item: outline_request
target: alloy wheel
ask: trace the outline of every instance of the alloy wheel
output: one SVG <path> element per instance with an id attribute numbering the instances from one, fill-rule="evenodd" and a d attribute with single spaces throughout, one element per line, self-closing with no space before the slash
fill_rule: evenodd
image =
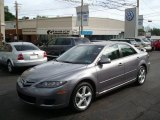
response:
<path id="1" fill-rule="evenodd" d="M 144 67 L 141 67 L 139 71 L 138 79 L 138 83 L 141 84 L 143 84 L 145 82 L 146 76 L 146 71 Z"/>
<path id="2" fill-rule="evenodd" d="M 90 87 L 86 85 L 82 86 L 78 89 L 76 94 L 75 97 L 75 105 L 76 105 L 78 109 L 83 110 L 85 110 L 87 107 L 88 109 L 88 107 L 90 104 L 92 100 L 92 95 L 93 97 L 92 93 L 93 95 L 92 91 Z"/>
<path id="3" fill-rule="evenodd" d="M 11 62 L 8 62 L 8 66 L 7 64 L 8 70 L 10 72 L 14 71 L 13 70 L 12 67 L 13 69 Z"/>

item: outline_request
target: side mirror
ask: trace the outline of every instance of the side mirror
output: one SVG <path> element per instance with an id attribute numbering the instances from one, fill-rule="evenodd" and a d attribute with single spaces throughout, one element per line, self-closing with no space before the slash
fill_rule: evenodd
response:
<path id="1" fill-rule="evenodd" d="M 101 57 L 101 58 L 98 63 L 99 65 L 111 63 L 111 59 L 109 58 Z"/>

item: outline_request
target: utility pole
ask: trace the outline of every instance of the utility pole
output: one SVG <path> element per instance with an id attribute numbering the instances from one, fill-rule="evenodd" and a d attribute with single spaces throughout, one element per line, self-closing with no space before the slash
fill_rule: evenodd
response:
<path id="1" fill-rule="evenodd" d="M 2 27 L 1 24 L 1 12 L 0 15 L 0 43 L 2 41 L 1 28 Z"/>
<path id="2" fill-rule="evenodd" d="M 17 1 L 15 1 L 15 5 L 16 15 L 16 33 L 17 41 L 19 41 L 19 34 L 18 29 L 19 31 L 18 22 L 18 5 Z"/>
<path id="3" fill-rule="evenodd" d="M 82 36 L 83 28 L 83 12 L 82 14 L 83 10 L 83 0 L 81 0 L 81 34 Z"/>
<path id="4" fill-rule="evenodd" d="M 139 0 L 137 0 L 137 2 L 138 14 L 139 16 L 139 7 L 140 3 Z"/>

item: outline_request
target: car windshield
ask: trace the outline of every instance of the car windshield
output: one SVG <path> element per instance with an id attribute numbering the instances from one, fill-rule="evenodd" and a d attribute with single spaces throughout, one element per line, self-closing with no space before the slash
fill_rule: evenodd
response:
<path id="1" fill-rule="evenodd" d="M 148 39 L 144 38 L 143 41 L 146 42 L 150 42 Z"/>
<path id="2" fill-rule="evenodd" d="M 35 50 L 39 50 L 39 48 L 31 44 L 23 44 L 21 45 L 14 45 L 15 49 L 18 51 L 24 51 Z"/>
<path id="3" fill-rule="evenodd" d="M 137 44 L 137 42 L 133 40 L 130 40 L 130 43 L 133 45 Z"/>
<path id="4" fill-rule="evenodd" d="M 96 58 L 100 52 L 102 50 L 104 46 L 100 45 L 79 45 L 81 46 L 77 46 L 72 48 L 63 54 L 58 58 L 57 57 L 57 61 L 62 62 L 77 64 L 91 64 Z"/>

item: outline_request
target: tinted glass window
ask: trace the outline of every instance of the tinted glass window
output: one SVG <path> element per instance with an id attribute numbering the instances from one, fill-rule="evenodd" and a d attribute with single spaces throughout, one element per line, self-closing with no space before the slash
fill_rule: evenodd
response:
<path id="1" fill-rule="evenodd" d="M 58 61 L 63 62 L 69 63 L 80 64 L 91 64 L 96 58 L 100 52 L 103 48 L 105 46 L 93 45 L 86 45 L 82 46 L 77 46 L 72 48 L 63 54 L 58 58 L 57 59 Z"/>
<path id="2" fill-rule="evenodd" d="M 71 45 L 71 39 L 69 38 L 57 38 L 55 42 L 55 45 Z"/>
<path id="3" fill-rule="evenodd" d="M 29 44 L 25 45 L 24 44 L 22 45 L 14 45 L 15 49 L 18 51 L 24 51 L 35 50 L 39 50 L 39 48 L 33 45 Z"/>
<path id="4" fill-rule="evenodd" d="M 81 39 L 83 38 L 76 38 L 78 39 L 74 39 L 76 44 L 81 44 L 90 43 L 90 40 L 86 38 Z"/>
<path id="5" fill-rule="evenodd" d="M 136 42 L 141 42 L 141 40 L 139 39 L 135 39 Z"/>
<path id="6" fill-rule="evenodd" d="M 143 39 L 144 42 L 151 42 L 147 39 Z"/>
<path id="7" fill-rule="evenodd" d="M 137 44 L 138 43 L 134 40 L 130 40 L 130 44 L 135 45 L 133 44 Z"/>
<path id="8" fill-rule="evenodd" d="M 103 58 L 105 56 L 107 58 L 111 58 L 109 59 L 114 60 L 120 58 L 120 54 L 119 50 L 118 45 L 114 45 L 110 47 L 105 49 L 103 55 L 102 53 Z"/>
<path id="9" fill-rule="evenodd" d="M 122 45 L 118 45 L 120 46 L 123 57 L 132 55 L 137 53 L 131 46 L 123 44 L 120 44 Z"/>
<path id="10" fill-rule="evenodd" d="M 54 45 L 55 43 L 55 39 L 53 39 L 49 41 L 48 44 L 49 45 Z"/>

